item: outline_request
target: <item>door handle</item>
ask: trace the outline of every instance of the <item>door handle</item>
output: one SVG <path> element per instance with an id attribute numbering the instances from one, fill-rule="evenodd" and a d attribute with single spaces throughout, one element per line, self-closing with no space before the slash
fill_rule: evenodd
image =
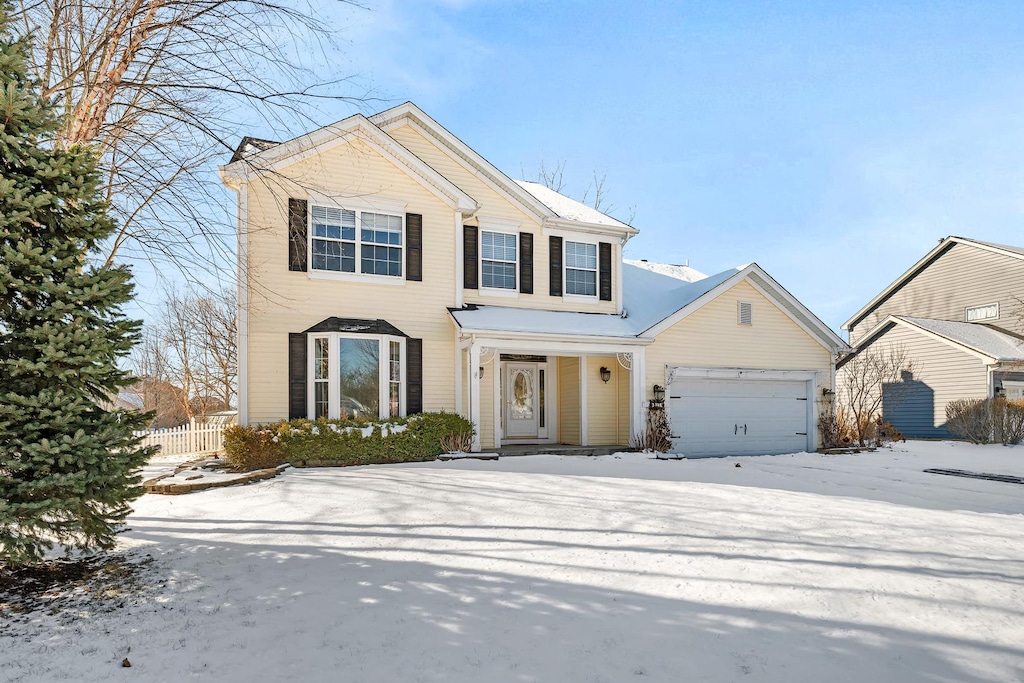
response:
<path id="1" fill-rule="evenodd" d="M 736 424 L 734 424 L 734 435 L 738 433 L 738 425 Z"/>
<path id="2" fill-rule="evenodd" d="M 745 423 L 744 428 L 744 433 L 746 436 L 747 432 L 747 426 Z"/>

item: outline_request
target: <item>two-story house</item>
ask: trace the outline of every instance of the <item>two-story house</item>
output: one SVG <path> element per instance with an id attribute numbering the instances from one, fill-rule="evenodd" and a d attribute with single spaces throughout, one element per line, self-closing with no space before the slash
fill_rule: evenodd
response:
<path id="1" fill-rule="evenodd" d="M 939 241 L 935 247 L 842 325 L 857 353 L 884 351 L 892 347 L 900 348 L 912 363 L 913 371 L 904 373 L 903 381 L 883 388 L 883 416 L 907 436 L 922 438 L 948 437 L 945 410 L 950 401 L 1003 395 L 1017 399 L 1024 398 L 1024 248 L 994 244 L 952 235 Z"/>
<path id="2" fill-rule="evenodd" d="M 369 117 L 357 115 L 283 143 L 247 138 L 220 175 L 238 195 L 239 301 L 239 419 L 244 424 L 302 417 L 390 416 L 442 410 L 465 414 L 476 426 L 475 451 L 522 443 L 624 446 L 644 427 L 647 402 L 664 392 L 678 448 L 688 455 L 801 451 L 816 447 L 814 423 L 824 390 L 832 385 L 835 353 L 846 344 L 755 263 L 690 283 L 623 263 L 622 250 L 637 229 L 536 183 L 512 180 L 410 102 Z"/>

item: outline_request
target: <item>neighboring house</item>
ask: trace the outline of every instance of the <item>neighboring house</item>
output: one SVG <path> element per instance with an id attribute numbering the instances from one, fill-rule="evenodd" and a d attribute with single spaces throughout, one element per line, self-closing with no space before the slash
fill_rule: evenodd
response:
<path id="1" fill-rule="evenodd" d="M 883 416 L 909 437 L 947 437 L 945 408 L 951 400 L 984 398 L 1002 394 L 1012 398 L 1024 398 L 1024 248 L 1001 245 L 955 236 L 946 238 L 842 325 L 857 353 L 902 346 L 913 363 L 913 373 L 904 373 L 903 381 L 884 389 Z"/>
<path id="2" fill-rule="evenodd" d="M 521 443 L 625 446 L 645 426 L 645 410 L 655 386 L 668 387 L 667 403 L 678 449 L 690 455 L 797 451 L 816 447 L 815 422 L 823 390 L 832 384 L 835 354 L 846 344 L 755 264 L 689 283 L 622 263 L 622 247 L 638 230 L 536 183 L 512 180 L 409 102 L 368 118 L 360 114 L 281 144 L 246 137 L 232 161 L 220 169 L 224 182 L 239 194 L 239 421 L 244 424 L 302 417 L 390 416 L 442 410 L 461 412 L 476 425 L 474 451 Z"/>

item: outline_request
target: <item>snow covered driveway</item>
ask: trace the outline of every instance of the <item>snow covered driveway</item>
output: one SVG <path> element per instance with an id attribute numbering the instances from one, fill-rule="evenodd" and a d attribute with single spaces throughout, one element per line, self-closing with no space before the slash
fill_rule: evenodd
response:
<path id="1" fill-rule="evenodd" d="M 0 638 L 0 680 L 151 681 L 873 681 L 1024 681 L 1024 486 L 921 473 L 928 466 L 1024 474 L 1024 449 L 915 442 L 891 452 L 844 456 L 799 455 L 696 461 L 655 461 L 638 454 L 592 458 L 531 457 L 363 468 L 294 470 L 265 483 L 176 497 L 147 496 L 140 500 L 122 545 L 153 554 L 162 582 L 149 601 L 108 613 L 93 613 L 66 625 L 44 614 Z M 127 655 L 133 668 L 119 668 Z"/>

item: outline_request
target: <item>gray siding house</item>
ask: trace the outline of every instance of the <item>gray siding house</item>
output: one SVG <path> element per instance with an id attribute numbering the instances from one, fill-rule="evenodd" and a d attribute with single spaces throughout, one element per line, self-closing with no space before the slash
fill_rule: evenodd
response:
<path id="1" fill-rule="evenodd" d="M 1000 395 L 1018 399 L 1024 398 L 1024 248 L 994 244 L 956 236 L 947 237 L 847 321 L 841 328 L 848 331 L 853 353 L 836 364 L 841 380 L 845 364 L 856 354 L 897 346 L 905 348 L 914 365 L 913 373 L 905 373 L 898 385 L 883 387 L 883 416 L 906 436 L 916 438 L 942 438 L 950 436 L 945 424 L 945 408 L 950 401 L 965 398 L 983 398 Z"/>

